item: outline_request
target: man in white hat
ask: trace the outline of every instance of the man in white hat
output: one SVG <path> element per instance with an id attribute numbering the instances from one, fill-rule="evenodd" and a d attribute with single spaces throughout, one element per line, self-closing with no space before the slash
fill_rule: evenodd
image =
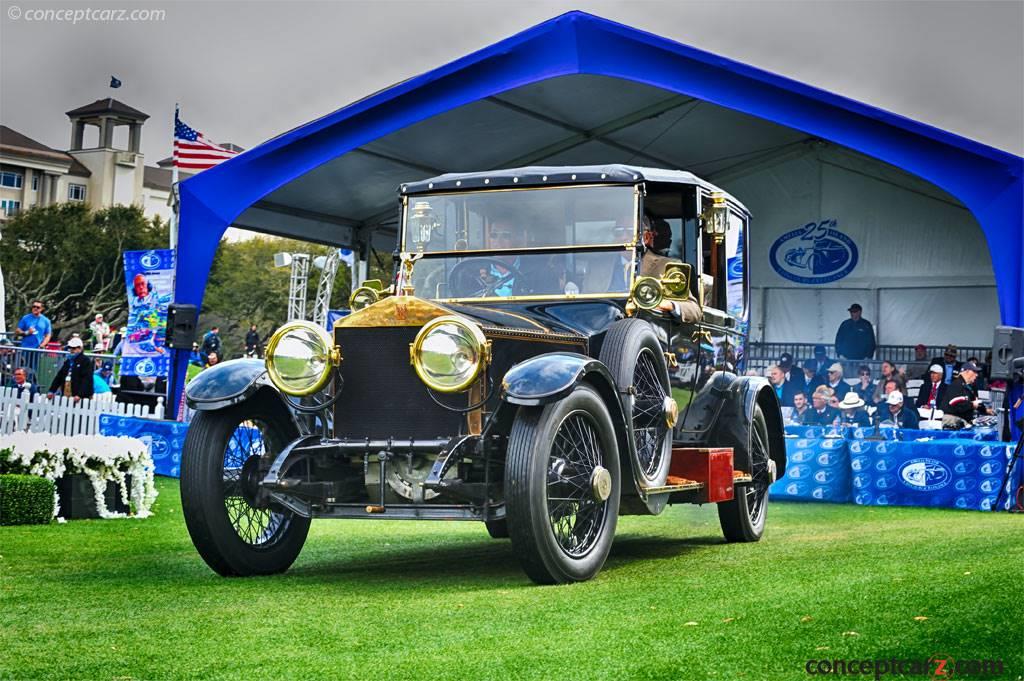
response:
<path id="1" fill-rule="evenodd" d="M 945 395 L 947 386 L 944 381 L 944 370 L 942 366 L 937 364 L 932 364 L 929 369 L 929 376 L 928 381 L 921 386 L 915 404 L 916 407 L 920 408 L 924 407 L 930 409 L 941 408 L 945 401 Z"/>
<path id="2" fill-rule="evenodd" d="M 866 403 L 856 392 L 851 390 L 843 398 L 838 404 L 841 414 L 840 421 L 840 425 L 862 427 L 870 425 L 870 420 L 867 413 L 864 408 Z"/>
<path id="3" fill-rule="evenodd" d="M 888 413 L 883 415 L 882 423 L 887 423 L 896 427 L 904 429 L 917 429 L 919 426 L 919 417 L 915 410 L 904 407 L 904 398 L 902 393 L 898 390 L 894 390 L 886 396 L 886 404 L 888 409 Z"/>
<path id="4" fill-rule="evenodd" d="M 69 356 L 55 376 L 49 388 L 47 397 L 51 398 L 59 392 L 77 402 L 81 399 L 88 399 L 92 397 L 94 392 L 93 373 L 93 363 L 83 354 L 83 343 L 80 337 L 72 337 L 68 342 Z"/>
<path id="5" fill-rule="evenodd" d="M 827 386 L 831 388 L 836 398 L 842 400 L 848 392 L 852 390 L 851 386 L 845 382 L 844 378 L 843 367 L 839 362 L 835 362 L 828 367 L 828 372 Z"/>

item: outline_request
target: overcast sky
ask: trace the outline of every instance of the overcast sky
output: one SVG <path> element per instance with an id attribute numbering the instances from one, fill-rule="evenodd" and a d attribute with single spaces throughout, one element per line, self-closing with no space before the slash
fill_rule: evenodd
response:
<path id="1" fill-rule="evenodd" d="M 0 122 L 55 148 L 67 149 L 70 133 L 65 111 L 110 95 L 151 115 L 143 131 L 143 150 L 150 165 L 170 154 L 174 103 L 181 102 L 183 120 L 218 142 L 231 141 L 246 148 L 401 80 L 433 68 L 569 10 L 581 9 L 910 117 L 1019 155 L 1024 155 L 1024 0 L 997 2 L 688 2 L 530 2 L 355 0 L 344 2 L 40 2 L 2 0 L 0 20 Z M 86 7 L 163 10 L 163 21 L 28 21 L 31 10 Z M 118 91 L 107 88 L 112 73 L 124 82 Z"/>

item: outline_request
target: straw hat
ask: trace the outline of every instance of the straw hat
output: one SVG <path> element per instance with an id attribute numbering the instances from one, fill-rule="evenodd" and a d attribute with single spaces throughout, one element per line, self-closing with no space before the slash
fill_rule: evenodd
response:
<path id="1" fill-rule="evenodd" d="M 857 409 L 865 406 L 865 403 L 856 392 L 852 391 L 846 393 L 842 400 L 838 405 L 840 409 Z"/>

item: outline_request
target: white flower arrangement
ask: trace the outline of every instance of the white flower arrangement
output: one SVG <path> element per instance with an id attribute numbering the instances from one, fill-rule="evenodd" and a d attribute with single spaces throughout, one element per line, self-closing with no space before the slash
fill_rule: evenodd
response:
<path id="1" fill-rule="evenodd" d="M 94 491 L 97 511 L 101 518 L 120 518 L 126 515 L 111 511 L 106 507 L 105 494 L 108 482 L 114 482 L 118 487 L 122 503 L 134 508 L 134 517 L 145 518 L 152 514 L 150 509 L 157 495 L 154 483 L 154 467 L 148 446 L 141 439 L 93 435 L 72 437 L 39 433 L 16 433 L 0 438 L 0 465 L 15 472 L 36 475 L 55 481 L 66 474 L 84 474 L 90 479 Z M 55 494 L 54 515 L 59 513 L 59 503 Z M 127 484 L 127 475 L 132 475 L 130 491 Z"/>

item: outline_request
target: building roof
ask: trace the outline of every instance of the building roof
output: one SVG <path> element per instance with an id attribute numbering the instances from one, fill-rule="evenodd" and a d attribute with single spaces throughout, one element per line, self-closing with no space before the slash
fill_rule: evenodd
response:
<path id="1" fill-rule="evenodd" d="M 0 152 L 11 155 L 53 163 L 65 163 L 73 168 L 77 165 L 82 167 L 87 177 L 91 173 L 65 152 L 51 148 L 35 140 L 4 125 L 0 125 Z"/>
<path id="2" fill-rule="evenodd" d="M 172 186 L 173 170 L 170 168 L 146 166 L 144 168 L 143 185 L 149 188 L 166 191 L 170 191 Z M 191 177 L 192 173 L 179 171 L 179 181 Z"/>
<path id="3" fill-rule="evenodd" d="M 118 100 L 108 97 L 66 112 L 66 115 L 70 117 L 83 117 L 107 114 L 114 114 L 119 116 L 144 121 L 150 116 Z"/>
<path id="4" fill-rule="evenodd" d="M 91 172 L 88 168 L 75 158 L 69 154 L 68 156 L 71 158 L 71 165 L 68 172 L 69 175 L 84 177 L 91 177 Z"/>

